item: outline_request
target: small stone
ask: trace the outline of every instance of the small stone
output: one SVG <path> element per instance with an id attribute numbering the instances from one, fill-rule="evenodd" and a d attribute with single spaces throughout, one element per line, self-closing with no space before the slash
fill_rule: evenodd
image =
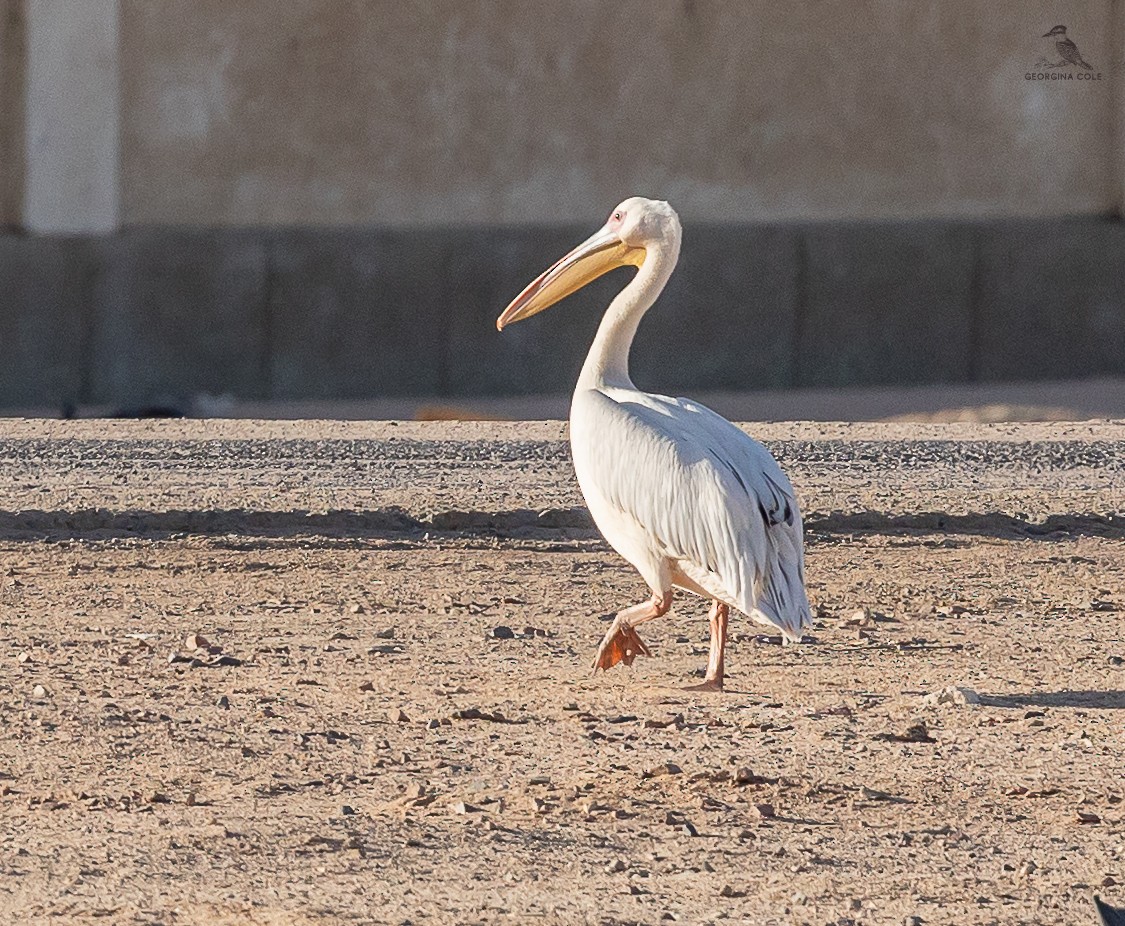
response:
<path id="1" fill-rule="evenodd" d="M 364 608 L 362 604 L 358 603 L 354 603 L 349 606 L 349 612 L 352 614 L 360 614 L 364 613 Z"/>
<path id="2" fill-rule="evenodd" d="M 735 889 L 730 884 L 726 884 L 720 889 L 719 896 L 726 898 L 737 898 L 746 896 L 746 892 Z"/>
<path id="3" fill-rule="evenodd" d="M 1100 816 L 1094 813 L 1085 811 L 1077 811 L 1077 819 L 1080 824 L 1088 824 L 1092 825 L 1101 823 L 1101 819 Z"/>
<path id="4" fill-rule="evenodd" d="M 936 739 L 931 735 L 925 722 L 917 721 L 909 726 L 904 732 L 885 732 L 874 735 L 874 739 L 904 743 L 935 743 Z"/>
<path id="5" fill-rule="evenodd" d="M 698 837 L 699 833 L 696 827 L 689 821 L 685 820 L 680 828 L 682 832 L 692 837 Z"/>
<path id="6" fill-rule="evenodd" d="M 427 729 L 436 729 L 440 727 L 440 721 L 435 718 L 428 720 Z"/>
<path id="7" fill-rule="evenodd" d="M 773 804 L 766 803 L 757 803 L 752 805 L 753 809 L 760 819 L 772 819 L 776 817 L 776 810 Z"/>
<path id="8" fill-rule="evenodd" d="M 18 663 L 22 665 L 26 665 L 32 662 L 32 657 L 26 652 L 20 652 L 16 658 Z"/>
<path id="9" fill-rule="evenodd" d="M 355 815 L 356 811 L 351 805 L 346 804 L 342 806 L 341 811 L 342 815 L 348 816 Z"/>
<path id="10" fill-rule="evenodd" d="M 971 688 L 960 686 L 948 686 L 924 697 L 923 703 L 934 706 L 946 705 L 961 706 L 978 706 L 981 702 L 979 694 Z"/>
<path id="11" fill-rule="evenodd" d="M 734 777 L 734 781 L 736 785 L 745 785 L 755 783 L 759 779 L 753 772 L 751 768 L 747 766 L 741 766 L 736 771 Z"/>
<path id="12" fill-rule="evenodd" d="M 671 762 L 667 762 L 646 770 L 642 774 L 642 778 L 647 779 L 664 776 L 682 774 L 682 769 L 677 765 Z"/>
<path id="13" fill-rule="evenodd" d="M 209 640 L 200 634 L 194 632 L 186 637 L 184 645 L 186 650 L 207 650 L 211 645 Z"/>
<path id="14" fill-rule="evenodd" d="M 923 926 L 925 920 L 920 916 L 913 915 L 905 917 L 903 926 Z"/>
<path id="15" fill-rule="evenodd" d="M 222 695 L 217 702 L 217 706 L 222 709 L 226 710 L 230 710 L 230 700 L 226 695 Z"/>
<path id="16" fill-rule="evenodd" d="M 393 640 L 395 637 L 395 629 L 392 627 L 376 632 L 375 637 L 378 639 L 384 639 Z"/>
<path id="17" fill-rule="evenodd" d="M 400 708 L 393 708 L 388 711 L 388 719 L 393 723 L 409 723 L 411 718 Z"/>
<path id="18" fill-rule="evenodd" d="M 513 639 L 515 635 L 514 631 L 509 627 L 504 625 L 500 625 L 493 628 L 490 632 L 490 637 L 494 639 Z"/>
<path id="19" fill-rule="evenodd" d="M 451 805 L 452 812 L 459 814 L 469 814 L 484 813 L 481 808 L 466 802 L 462 801 Z"/>
<path id="20" fill-rule="evenodd" d="M 628 867 L 627 863 L 620 858 L 607 865 L 605 870 L 609 873 L 624 872 Z"/>
<path id="21" fill-rule="evenodd" d="M 41 699 L 46 697 L 48 693 L 46 688 L 43 685 L 39 684 L 34 687 L 32 692 L 33 696 L 38 699 Z"/>
<path id="22" fill-rule="evenodd" d="M 359 690 L 362 692 L 371 692 L 375 690 L 375 687 L 372 681 L 368 680 L 369 681 L 365 681 L 359 685 Z"/>

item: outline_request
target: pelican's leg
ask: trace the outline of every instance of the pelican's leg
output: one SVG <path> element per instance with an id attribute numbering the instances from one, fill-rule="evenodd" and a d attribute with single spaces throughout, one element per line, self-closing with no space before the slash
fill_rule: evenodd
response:
<path id="1" fill-rule="evenodd" d="M 637 655 L 651 656 L 651 652 L 639 637 L 634 628 L 639 625 L 664 615 L 670 610 L 672 602 L 672 590 L 659 594 L 655 594 L 647 601 L 617 613 L 598 650 L 593 665 L 594 673 L 599 669 L 607 670 L 621 661 L 630 666 Z"/>
<path id="2" fill-rule="evenodd" d="M 704 681 L 700 685 L 690 686 L 689 690 L 718 691 L 723 690 L 724 668 L 724 657 L 729 615 L 729 606 L 717 600 L 713 600 L 709 616 L 711 635 L 711 641 L 709 659 Z"/>

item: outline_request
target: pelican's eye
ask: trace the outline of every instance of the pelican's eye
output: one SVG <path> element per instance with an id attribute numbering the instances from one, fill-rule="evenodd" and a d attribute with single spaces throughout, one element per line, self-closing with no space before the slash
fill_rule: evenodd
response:
<path id="1" fill-rule="evenodd" d="M 622 220 L 623 216 L 621 211 L 615 211 L 612 217 L 613 220 L 619 222 Z"/>

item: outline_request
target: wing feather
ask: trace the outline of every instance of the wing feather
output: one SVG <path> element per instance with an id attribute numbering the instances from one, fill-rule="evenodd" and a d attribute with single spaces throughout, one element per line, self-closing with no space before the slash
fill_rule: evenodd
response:
<path id="1" fill-rule="evenodd" d="M 598 493 L 608 503 L 642 526 L 661 555 L 706 571 L 725 592 L 727 602 L 797 638 L 811 622 L 804 583 L 802 531 L 798 504 L 790 482 L 766 449 L 724 418 L 694 402 L 626 390 L 589 393 L 590 428 L 585 444 L 595 447 L 596 461 L 589 469 Z"/>

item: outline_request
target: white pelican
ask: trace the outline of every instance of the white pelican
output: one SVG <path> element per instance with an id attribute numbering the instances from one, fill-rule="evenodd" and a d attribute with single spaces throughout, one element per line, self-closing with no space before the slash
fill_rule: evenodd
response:
<path id="1" fill-rule="evenodd" d="M 578 380 L 571 407 L 570 438 L 575 471 L 591 515 L 607 542 L 636 568 L 653 593 L 649 600 L 618 612 L 597 653 L 593 671 L 632 663 L 637 654 L 652 655 L 634 628 L 669 612 L 674 586 L 710 599 L 711 649 L 702 690 L 722 690 L 729 608 L 734 608 L 781 631 L 786 641 L 797 641 L 813 623 L 804 585 L 802 525 L 794 490 L 769 451 L 721 416 L 691 400 L 644 393 L 634 386 L 628 372 L 629 349 L 641 319 L 657 298 L 677 264 L 682 229 L 676 212 L 665 202 L 633 197 L 616 207 L 603 227 L 529 284 L 497 318 L 498 329 L 544 310 L 611 269 L 631 264 L 639 271 L 607 308 Z"/>

